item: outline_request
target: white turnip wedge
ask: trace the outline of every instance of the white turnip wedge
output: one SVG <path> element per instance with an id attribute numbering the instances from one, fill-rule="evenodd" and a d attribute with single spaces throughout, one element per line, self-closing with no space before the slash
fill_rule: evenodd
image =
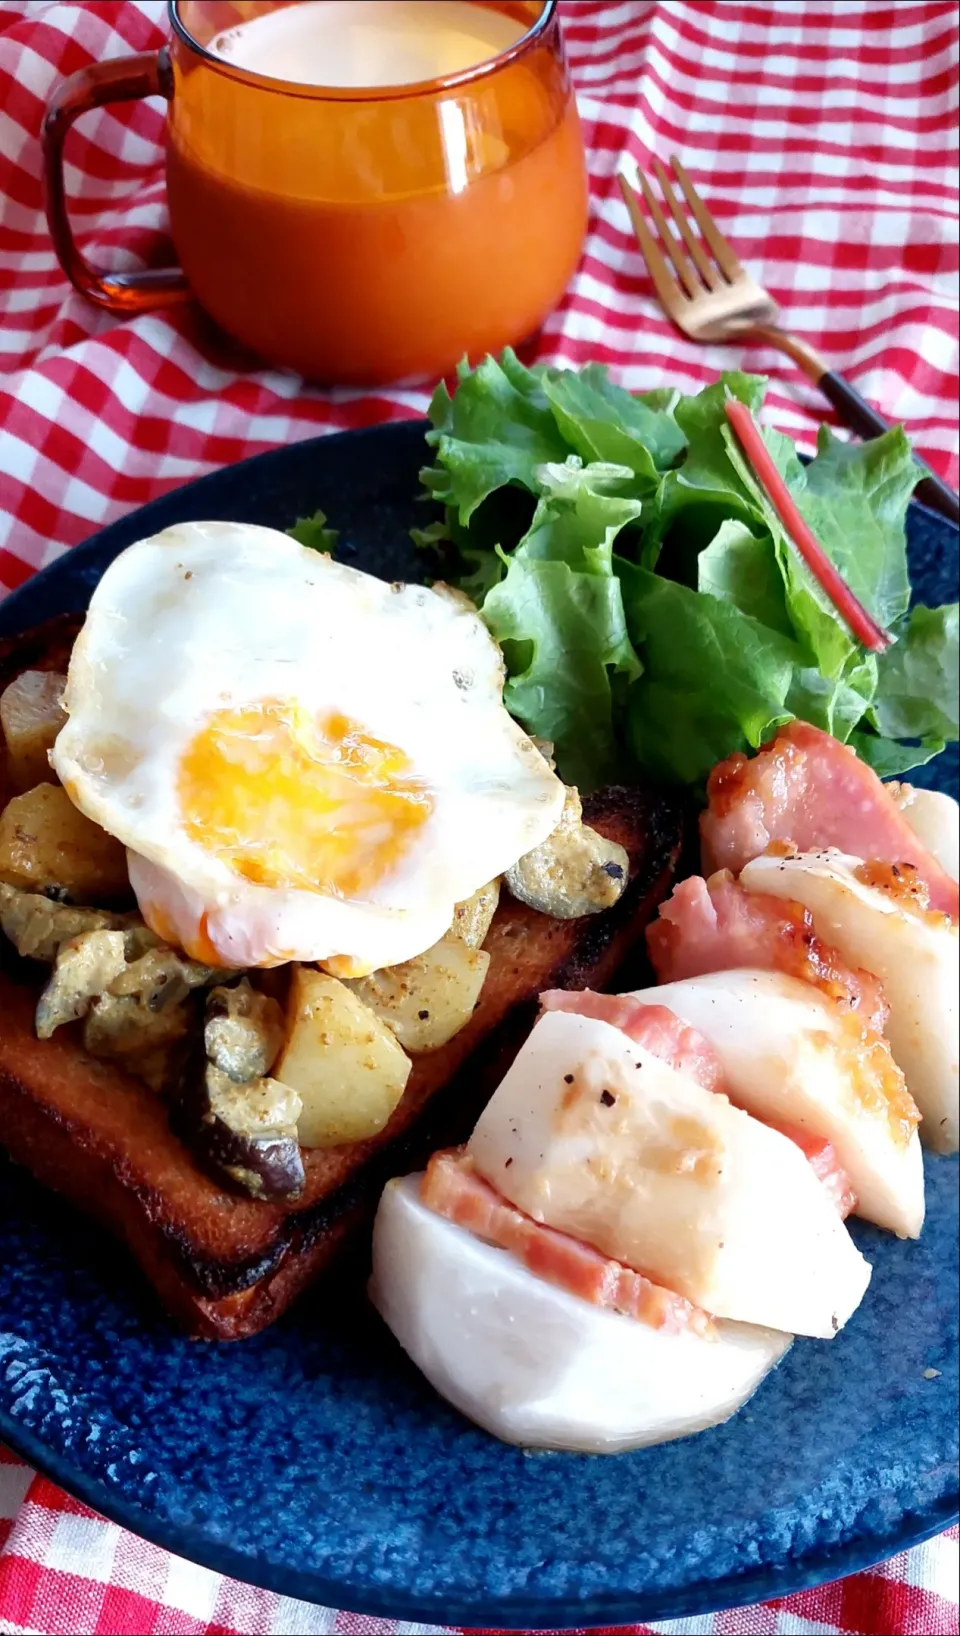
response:
<path id="1" fill-rule="evenodd" d="M 438 1391 L 476 1423 L 503 1440 L 527 1446 L 602 1453 L 644 1446 L 694 1433 L 725 1420 L 739 1408 L 790 1345 L 790 1335 L 746 1325 L 718 1322 L 707 1337 L 690 1330 L 677 1333 L 594 1306 L 535 1275 L 507 1250 L 490 1246 L 421 1203 L 418 1176 L 388 1183 L 374 1228 L 371 1298 L 405 1351 Z"/>
<path id="2" fill-rule="evenodd" d="M 845 1323 L 864 1295 L 871 1269 L 854 1245 L 829 1194 L 797 1146 L 653 1055 L 606 1021 L 552 1010 L 541 1017 L 479 1121 L 466 1149 L 481 1176 L 526 1214 L 615 1257 L 717 1316 L 801 1334 L 830 1337 Z"/>
<path id="3" fill-rule="evenodd" d="M 960 881 L 960 806 L 956 799 L 944 792 L 917 788 L 907 783 L 886 785 L 913 832 L 951 879 Z"/>
<path id="4" fill-rule="evenodd" d="M 686 979 L 638 992 L 632 997 L 643 1004 L 662 1004 L 705 1036 L 716 1051 L 731 1098 L 753 1115 L 778 1126 L 790 1126 L 830 1143 L 857 1196 L 856 1213 L 902 1237 L 918 1237 L 924 1217 L 924 1185 L 917 1110 L 884 1042 L 861 1031 L 858 1020 L 808 983 L 779 972 L 735 968 Z"/>
<path id="5" fill-rule="evenodd" d="M 760 856 L 744 868 L 739 880 L 746 889 L 791 899 L 811 910 L 817 932 L 849 959 L 870 969 L 881 980 L 889 1009 L 886 1036 L 922 1118 L 921 1139 L 935 1150 L 950 1153 L 960 1147 L 960 998 L 960 945 L 957 924 L 944 914 L 927 910 L 923 883 L 889 865 L 863 864 L 859 858 L 831 850 L 785 856 Z"/>

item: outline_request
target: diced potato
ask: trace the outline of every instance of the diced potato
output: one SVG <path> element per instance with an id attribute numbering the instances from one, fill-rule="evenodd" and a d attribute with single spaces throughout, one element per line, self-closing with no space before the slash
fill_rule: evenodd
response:
<path id="1" fill-rule="evenodd" d="M 308 1148 L 333 1147 L 372 1137 L 384 1127 L 403 1093 L 412 1064 L 392 1032 L 363 1001 L 340 981 L 309 967 L 294 968 L 286 1014 L 287 1039 L 272 1076 L 298 1093 L 303 1107 L 297 1123 L 299 1143 Z"/>
<path id="2" fill-rule="evenodd" d="M 419 956 L 397 966 L 385 968 L 347 985 L 390 1027 L 405 1050 L 414 1054 L 437 1050 L 461 1030 L 473 1014 L 489 965 L 490 955 L 455 937 L 447 937 Z"/>
<path id="3" fill-rule="evenodd" d="M 85 817 L 74 805 L 60 785 L 42 784 L 12 798 L 0 814 L 0 879 L 16 886 L 45 890 L 56 886 L 84 904 L 117 897 L 129 891 L 129 887 L 124 846 Z"/>
<path id="4" fill-rule="evenodd" d="M 499 901 L 500 882 L 498 877 L 482 887 L 468 899 L 455 906 L 453 921 L 448 936 L 459 939 L 472 949 L 479 949 L 484 942 Z"/>
<path id="5" fill-rule="evenodd" d="M 14 679 L 0 695 L 0 721 L 6 746 L 10 787 L 17 792 L 24 792 L 41 783 L 56 783 L 56 777 L 49 764 L 48 753 L 67 718 L 60 701 L 67 678 L 59 672 L 27 670 Z"/>

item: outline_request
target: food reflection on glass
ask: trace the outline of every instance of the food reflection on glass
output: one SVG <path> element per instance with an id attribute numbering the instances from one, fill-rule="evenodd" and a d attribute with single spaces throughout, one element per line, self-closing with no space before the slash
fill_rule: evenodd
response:
<path id="1" fill-rule="evenodd" d="M 99 74 L 115 84 L 123 66 L 103 65 L 60 88 L 47 120 L 47 169 L 51 227 L 67 272 L 94 299 L 127 311 L 193 294 L 226 331 L 266 359 L 325 382 L 381 382 L 446 371 L 464 354 L 476 356 L 531 335 L 557 304 L 577 264 L 587 221 L 587 191 L 582 139 L 553 0 L 298 0 L 293 4 L 174 0 L 172 44 L 155 59 L 135 59 L 119 95 L 162 93 L 168 97 L 167 186 L 172 234 L 183 274 L 100 276 L 80 261 L 69 235 L 62 198 L 62 126 L 80 113 Z"/>
<path id="2" fill-rule="evenodd" d="M 56 624 L 0 653 L 4 796 L 0 819 L 0 923 L 9 946 L 0 975 L 0 1108 L 6 1144 L 42 1179 L 102 1212 L 132 1244 L 171 1312 L 194 1334 L 237 1339 L 269 1324 L 376 1209 L 372 1297 L 402 1344 L 438 1390 L 495 1435 L 526 1444 L 607 1452 L 689 1434 L 732 1415 L 799 1335 L 833 1340 L 863 1300 L 871 1273 L 848 1218 L 914 1240 L 924 1223 L 924 1167 L 958 1148 L 958 805 L 950 796 L 890 781 L 956 738 L 957 606 L 911 607 L 904 520 L 917 472 L 901 431 L 859 448 L 826 437 L 812 464 L 757 427 L 784 480 L 778 503 L 729 425 L 732 399 L 758 415 L 764 383 L 733 374 L 688 398 L 671 388 L 631 396 L 598 367 L 526 369 L 509 350 L 435 392 L 422 486 L 435 504 L 416 536 L 427 584 L 390 584 L 337 560 L 338 538 L 320 511 L 279 531 L 237 522 L 187 522 L 129 547 L 104 572 L 79 633 Z M 850 598 L 796 550 L 794 511 L 886 641 L 873 652 L 849 620 Z M 677 878 L 694 807 L 700 806 L 701 872 Z"/>

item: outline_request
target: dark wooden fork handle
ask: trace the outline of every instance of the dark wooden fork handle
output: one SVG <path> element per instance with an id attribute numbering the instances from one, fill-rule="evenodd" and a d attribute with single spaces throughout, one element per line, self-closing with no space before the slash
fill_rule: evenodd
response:
<path id="1" fill-rule="evenodd" d="M 817 385 L 834 407 L 844 424 L 866 440 L 877 437 L 889 429 L 889 424 L 881 414 L 872 407 L 841 374 L 828 370 L 818 378 Z M 919 458 L 916 463 L 927 473 L 915 489 L 915 497 L 956 524 L 960 524 L 960 497 Z"/>

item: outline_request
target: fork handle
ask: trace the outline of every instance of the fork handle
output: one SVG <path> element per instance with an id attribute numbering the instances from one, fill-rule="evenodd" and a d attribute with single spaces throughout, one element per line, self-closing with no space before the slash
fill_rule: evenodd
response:
<path id="1" fill-rule="evenodd" d="M 817 385 L 837 411 L 844 424 L 867 441 L 877 437 L 889 430 L 889 424 L 881 414 L 873 408 L 843 376 L 834 371 L 827 371 L 817 378 Z M 917 464 L 926 474 L 916 487 L 915 494 L 923 503 L 946 517 L 955 524 L 960 524 L 960 497 L 922 461 L 917 458 Z"/>

